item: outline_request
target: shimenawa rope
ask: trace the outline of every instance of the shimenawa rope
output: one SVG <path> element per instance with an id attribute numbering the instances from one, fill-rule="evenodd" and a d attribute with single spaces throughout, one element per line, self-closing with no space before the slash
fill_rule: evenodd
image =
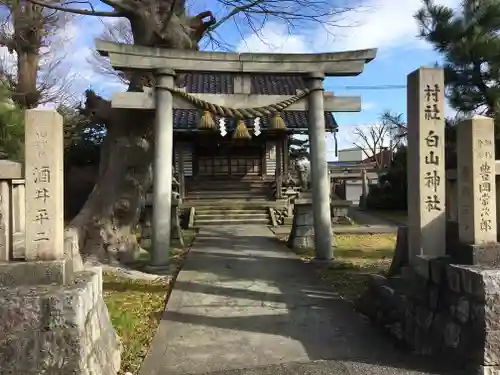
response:
<path id="1" fill-rule="evenodd" d="M 176 95 L 182 97 L 193 104 L 196 107 L 205 111 L 208 111 L 215 115 L 226 118 L 247 119 L 252 119 L 258 117 L 262 117 L 275 115 L 281 112 L 288 107 L 306 97 L 311 93 L 315 91 L 324 91 L 320 88 L 312 89 L 305 89 L 298 94 L 278 103 L 260 107 L 240 109 L 231 108 L 214 104 L 200 99 L 184 91 L 177 88 L 170 88 L 161 86 L 157 86 L 157 88 L 165 89 Z"/>

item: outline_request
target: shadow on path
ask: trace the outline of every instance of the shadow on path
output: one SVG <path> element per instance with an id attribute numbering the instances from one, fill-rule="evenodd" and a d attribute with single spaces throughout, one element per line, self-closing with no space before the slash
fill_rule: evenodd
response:
<path id="1" fill-rule="evenodd" d="M 200 231 L 183 270 L 179 276 L 151 350 L 141 371 L 141 375 L 200 373 L 229 370 L 231 374 L 267 374 L 264 367 L 254 367 L 274 365 L 276 372 L 285 374 L 304 374 L 306 365 L 289 366 L 277 364 L 326 360 L 316 363 L 317 373 L 347 374 L 442 374 L 454 369 L 444 366 L 435 359 L 413 356 L 397 349 L 348 304 L 337 296 L 331 286 L 319 280 L 312 266 L 302 262 L 277 242 L 268 228 L 261 226 L 236 226 L 224 228 L 204 228 Z M 239 368 L 254 368 L 245 372 L 234 371 Z M 344 370 L 336 370 L 340 365 Z"/>

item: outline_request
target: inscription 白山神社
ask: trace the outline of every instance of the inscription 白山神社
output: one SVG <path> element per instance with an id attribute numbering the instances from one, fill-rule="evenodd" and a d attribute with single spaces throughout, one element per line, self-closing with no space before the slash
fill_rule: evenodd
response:
<path id="1" fill-rule="evenodd" d="M 491 196 L 493 188 L 494 174 L 493 165 L 493 150 L 494 146 L 492 140 L 478 140 L 477 147 L 476 158 L 481 161 L 479 172 L 480 179 L 477 188 L 479 192 L 481 205 L 480 208 L 480 229 L 483 233 L 493 229 L 492 226 L 492 215 L 490 207 Z"/>
<path id="2" fill-rule="evenodd" d="M 440 142 L 442 142 L 441 137 L 437 133 L 432 130 L 429 130 L 424 139 L 425 143 L 425 151 L 424 163 L 432 168 L 431 170 L 426 172 L 424 176 L 424 185 L 428 190 L 425 201 L 425 205 L 428 212 L 437 211 L 442 211 L 442 203 L 437 193 L 441 182 L 442 176 L 440 175 L 439 168 L 441 162 L 439 155 Z M 426 85 L 424 91 L 425 104 L 424 115 L 425 120 L 440 120 L 439 100 L 440 100 L 439 94 L 441 91 L 438 84 L 433 85 Z"/>
<path id="3" fill-rule="evenodd" d="M 37 224 L 36 235 L 33 241 L 36 242 L 42 242 L 49 241 L 49 237 L 45 226 L 46 222 L 50 222 L 50 217 L 49 212 L 46 206 L 47 201 L 50 197 L 50 192 L 49 188 L 51 180 L 51 172 L 48 166 L 41 165 L 33 167 L 32 174 L 33 181 L 36 186 L 34 200 L 41 203 L 41 207 L 36 210 L 32 219 Z M 47 144 L 47 132 L 36 132 L 37 137 L 36 148 L 37 148 L 39 157 L 43 157 L 46 154 L 44 149 Z"/>

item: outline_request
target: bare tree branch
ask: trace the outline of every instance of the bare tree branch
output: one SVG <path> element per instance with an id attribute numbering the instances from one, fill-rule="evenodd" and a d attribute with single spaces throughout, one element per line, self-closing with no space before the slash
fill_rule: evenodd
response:
<path id="1" fill-rule="evenodd" d="M 209 32 L 213 31 L 227 21 L 233 18 L 239 13 L 249 10 L 253 7 L 263 2 L 265 2 L 265 0 L 254 0 L 254 1 L 244 5 L 239 6 L 235 6 L 228 14 L 223 17 L 212 26 L 210 27 Z"/>
<path id="2" fill-rule="evenodd" d="M 390 129 L 388 124 L 383 123 L 379 124 L 371 125 L 364 127 L 358 127 L 353 131 L 358 140 L 352 143 L 354 146 L 362 150 L 366 157 L 367 158 L 373 158 L 377 168 L 383 167 L 384 159 L 381 155 L 381 153 L 388 150 L 393 151 L 399 143 L 399 141 L 392 143 Z"/>
<path id="3" fill-rule="evenodd" d="M 395 147 L 397 147 L 402 140 L 407 137 L 407 125 L 403 119 L 403 114 L 393 114 L 389 109 L 383 112 L 380 118 L 383 124 L 388 127 L 392 137 L 393 141 L 398 141 Z M 396 134 L 393 133 L 392 130 L 396 130 Z"/>
<path id="4" fill-rule="evenodd" d="M 131 44 L 133 43 L 133 36 L 129 21 L 125 18 L 106 22 L 104 23 L 105 27 L 103 34 L 101 34 L 100 39 L 112 42 Z M 124 84 L 129 84 L 130 76 L 123 72 L 115 70 L 110 64 L 108 58 L 100 55 L 97 51 L 94 51 L 92 55 L 87 60 L 88 62 L 96 73 L 112 79 Z"/>
<path id="5" fill-rule="evenodd" d="M 215 34 L 215 30 L 230 20 L 235 22 L 241 35 L 245 32 L 238 27 L 243 25 L 265 42 L 260 34 L 265 24 L 274 20 L 286 25 L 290 34 L 296 28 L 308 28 L 312 23 L 322 28 L 329 34 L 334 27 L 349 27 L 339 23 L 339 17 L 356 9 L 353 5 L 332 4 L 330 0 L 217 0 L 224 10 L 218 22 L 210 11 L 203 12 L 194 17 L 187 17 L 186 12 L 186 0 L 99 0 L 104 4 L 114 8 L 113 12 L 99 11 L 95 10 L 92 4 L 83 0 L 70 0 L 56 4 L 49 0 L 27 0 L 35 4 L 57 10 L 70 12 L 75 14 L 112 17 L 124 17 L 137 24 L 142 24 L 142 31 L 136 37 L 135 42 L 144 45 L 151 45 L 153 40 L 161 40 L 168 43 L 161 43 L 163 48 L 196 48 L 203 35 L 209 35 L 209 43 L 219 48 L 225 48 L 221 35 Z M 74 8 L 71 4 L 88 4 L 91 10 Z M 207 17 L 211 18 L 207 21 L 203 21 Z"/>
<path id="6" fill-rule="evenodd" d="M 69 15 L 29 3 L 25 4 L 7 0 L 1 0 L 0 5 L 0 38 L 1 44 L 8 48 L 9 54 L 5 54 L 0 61 L 0 83 L 12 93 L 12 100 L 22 107 L 30 108 L 47 103 L 68 103 L 74 100 L 70 89 L 71 85 L 71 77 L 69 73 L 69 66 L 65 61 L 65 46 L 68 41 L 68 37 L 65 32 L 65 27 L 70 26 L 74 18 Z"/>
<path id="7" fill-rule="evenodd" d="M 83 15 L 95 16 L 102 17 L 124 17 L 124 13 L 114 11 L 112 12 L 102 11 L 88 10 L 82 9 L 70 8 L 41 1 L 35 0 L 29 0 L 31 3 L 47 8 L 59 11 L 62 11 L 74 14 Z"/>

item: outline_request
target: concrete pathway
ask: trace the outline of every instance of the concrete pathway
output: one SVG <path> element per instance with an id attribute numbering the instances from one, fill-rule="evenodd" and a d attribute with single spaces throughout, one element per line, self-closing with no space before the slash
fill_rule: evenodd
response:
<path id="1" fill-rule="evenodd" d="M 398 228 L 396 226 L 376 225 L 357 225 L 349 226 L 347 225 L 343 226 L 337 225 L 332 226 L 332 230 L 334 234 L 384 234 L 397 233 Z M 276 227 L 269 227 L 270 230 L 275 234 L 279 235 L 290 234 L 292 226 L 290 225 L 283 225 Z"/>
<path id="2" fill-rule="evenodd" d="M 434 374 L 445 373 L 434 368 L 438 365 L 429 359 L 415 358 L 398 351 L 346 303 L 335 296 L 331 287 L 319 280 L 311 265 L 304 264 L 282 246 L 266 226 L 233 226 L 221 228 L 203 228 L 197 238 L 183 270 L 179 276 L 149 353 L 139 375 L 169 375 L 192 374 L 235 375 L 350 374 Z"/>

